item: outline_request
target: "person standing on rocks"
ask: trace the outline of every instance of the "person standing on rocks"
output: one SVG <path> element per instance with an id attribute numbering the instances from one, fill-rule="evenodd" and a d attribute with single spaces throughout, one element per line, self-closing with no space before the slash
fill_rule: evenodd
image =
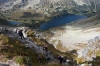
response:
<path id="1" fill-rule="evenodd" d="M 45 50 L 43 51 L 48 51 L 48 49 L 47 45 L 43 48 Z"/>
<path id="2" fill-rule="evenodd" d="M 43 52 L 45 56 L 47 55 L 48 47 L 46 46 L 44 47 L 43 48 Z"/>
<path id="3" fill-rule="evenodd" d="M 49 53 L 47 45 L 43 48 L 44 54 L 47 60 L 49 60 Z"/>
<path id="4" fill-rule="evenodd" d="M 61 56 L 58 56 L 59 63 L 62 64 L 64 59 L 63 56 L 59 55 Z"/>
<path id="5" fill-rule="evenodd" d="M 24 39 L 23 32 L 22 31 L 24 30 L 19 30 L 19 32 L 18 33 L 21 39 Z"/>

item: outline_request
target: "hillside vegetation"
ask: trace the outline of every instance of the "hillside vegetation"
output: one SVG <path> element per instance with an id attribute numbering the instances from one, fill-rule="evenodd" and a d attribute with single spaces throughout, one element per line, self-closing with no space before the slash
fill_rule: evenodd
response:
<path id="1" fill-rule="evenodd" d="M 0 25 L 10 25 L 10 24 L 6 19 L 5 21 L 6 17 L 1 13 L 0 14 Z"/>
<path id="2" fill-rule="evenodd" d="M 13 39 L 6 36 L 2 34 L 0 34 L 0 57 L 1 59 L 0 60 L 3 62 L 5 62 L 10 59 L 10 60 L 14 60 L 15 62 L 21 64 L 19 65 L 23 66 L 21 65 L 28 66 L 26 65 L 31 66 L 29 65 L 34 66 L 38 66 L 42 63 L 43 64 L 47 63 L 46 62 L 45 56 L 44 58 L 43 55 L 37 53 L 31 49 L 30 48 L 26 48 L 23 43 L 22 43 L 18 40 L 13 38 Z M 39 54 L 42 59 L 41 63 L 38 58 L 39 56 Z M 3 59 L 2 57 L 3 55 Z"/>
<path id="3" fill-rule="evenodd" d="M 0 18 L 0 25 L 11 25 L 7 20 L 3 19 Z"/>
<path id="4" fill-rule="evenodd" d="M 1 62 L 5 62 L 9 60 L 12 60 L 17 63 L 21 65 L 19 66 L 63 66 L 57 62 L 53 62 L 49 64 L 43 54 L 39 54 L 33 49 L 35 48 L 31 49 L 27 47 L 25 47 L 25 46 L 22 42 L 15 38 L 11 38 L 3 34 L 0 34 L 0 60 Z M 47 44 L 43 41 L 41 41 L 42 43 L 44 44 L 37 43 L 42 46 L 48 45 L 49 50 L 55 55 L 53 56 L 63 55 L 64 57 L 65 53 L 63 53 L 57 50 L 52 46 L 48 44 Z M 35 40 L 35 42 L 39 42 L 37 41 L 41 42 L 40 41 L 39 39 L 36 40 L 35 38 L 33 41 Z M 35 37 L 31 35 L 33 33 L 30 33 L 30 37 L 34 37 L 33 38 Z M 72 55 L 70 56 L 68 56 L 69 54 L 66 56 L 68 57 L 72 57 Z"/>

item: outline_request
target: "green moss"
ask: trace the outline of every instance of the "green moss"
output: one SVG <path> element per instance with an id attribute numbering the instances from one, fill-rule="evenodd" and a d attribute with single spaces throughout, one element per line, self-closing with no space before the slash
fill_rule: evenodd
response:
<path id="1" fill-rule="evenodd" d="M 2 34 L 0 36 L 0 40 L 2 40 L 3 44 L 4 44 L 8 43 L 9 39 L 8 37 Z"/>
<path id="2" fill-rule="evenodd" d="M 22 57 L 17 57 L 16 62 L 16 63 L 23 64 L 24 62 L 24 58 Z"/>

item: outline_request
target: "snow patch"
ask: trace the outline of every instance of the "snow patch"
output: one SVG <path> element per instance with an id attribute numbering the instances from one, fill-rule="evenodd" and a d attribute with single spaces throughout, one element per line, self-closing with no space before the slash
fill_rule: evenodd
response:
<path id="1" fill-rule="evenodd" d="M 74 0 L 77 4 L 83 6 L 81 5 L 87 4 L 82 0 Z"/>

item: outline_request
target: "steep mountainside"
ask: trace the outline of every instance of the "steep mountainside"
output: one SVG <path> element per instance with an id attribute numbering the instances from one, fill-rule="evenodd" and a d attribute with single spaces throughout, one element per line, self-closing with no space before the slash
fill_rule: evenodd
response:
<path id="1" fill-rule="evenodd" d="M 46 31 L 42 33 L 43 37 L 51 44 L 52 44 L 58 49 L 62 51 L 72 50 L 76 49 L 77 50 L 81 49 L 87 46 L 89 40 L 95 38 L 96 36 L 100 36 L 100 23 L 99 16 L 95 15 L 94 16 L 89 18 L 83 19 L 76 21 L 73 22 L 59 27 L 51 28 L 51 29 Z M 97 14 L 100 13 L 99 11 Z"/>
<path id="2" fill-rule="evenodd" d="M 12 25 L 7 21 L 5 20 L 0 18 L 0 25 Z"/>
<path id="3" fill-rule="evenodd" d="M 71 53 L 64 53 L 57 50 L 51 45 L 43 39 L 39 39 L 36 35 L 38 35 L 32 30 L 29 29 L 31 28 L 23 27 L 23 29 L 26 28 L 28 29 L 27 36 L 26 38 L 22 40 L 23 39 L 20 39 L 16 33 L 12 33 L 13 29 L 22 29 L 22 27 L 10 27 L 9 25 L 8 29 L 6 25 L 5 27 L 9 30 L 6 32 L 7 31 L 1 32 L 0 30 L 0 66 L 5 66 L 4 64 L 6 64 L 6 66 L 41 66 L 41 65 L 44 66 L 63 66 L 57 62 L 60 62 L 57 59 L 58 56 L 60 55 L 64 56 L 64 60 L 65 59 L 68 57 L 69 59 L 74 57 L 75 56 Z M 47 47 L 47 51 L 46 52 L 44 48 L 45 46 L 49 46 Z M 76 64 L 76 62 L 72 62 L 74 63 L 70 65 Z M 0 28 L 2 28 L 1 26 Z"/>
<path id="4" fill-rule="evenodd" d="M 1 65 L 4 66 L 34 66 L 32 65 L 36 66 L 40 66 L 38 65 L 40 64 L 38 59 L 37 59 L 39 55 L 40 55 L 40 56 L 42 59 L 41 64 L 42 62 L 45 63 L 45 57 L 44 59 L 43 55 L 39 54 L 33 50 L 25 46 L 24 43 L 23 43 L 20 41 L 14 38 L 11 38 L 3 34 L 0 34 L 0 64 L 3 64 Z M 4 64 L 6 64 L 6 65 L 2 65 Z"/>
<path id="5" fill-rule="evenodd" d="M 95 12 L 100 9 L 99 4 L 100 6 L 100 1 L 98 0 L 0 0 L 0 10 L 1 10 L 6 14 L 10 14 L 14 12 L 17 12 L 21 10 L 33 10 L 30 12 L 39 12 L 39 13 L 48 15 L 48 16 L 57 12 L 63 13 L 67 12 L 68 13 L 80 14 L 84 13 L 88 13 Z"/>
<path id="6" fill-rule="evenodd" d="M 10 24 L 6 19 L 5 21 L 6 17 L 1 13 L 0 14 L 0 25 L 10 25 Z"/>

